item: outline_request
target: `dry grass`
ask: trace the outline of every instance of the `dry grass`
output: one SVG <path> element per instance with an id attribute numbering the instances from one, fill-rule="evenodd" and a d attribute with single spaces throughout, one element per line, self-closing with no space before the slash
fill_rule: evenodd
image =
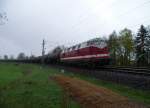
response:
<path id="1" fill-rule="evenodd" d="M 58 75 L 53 78 L 53 79 L 59 83 L 70 96 L 71 96 L 83 106 L 83 108 L 147 108 L 141 104 L 136 103 L 129 100 L 125 97 L 121 96 L 120 95 L 116 93 L 111 91 L 111 90 L 101 87 L 99 87 L 90 83 L 86 81 L 81 80 L 76 78 L 68 77 L 62 75 Z"/>

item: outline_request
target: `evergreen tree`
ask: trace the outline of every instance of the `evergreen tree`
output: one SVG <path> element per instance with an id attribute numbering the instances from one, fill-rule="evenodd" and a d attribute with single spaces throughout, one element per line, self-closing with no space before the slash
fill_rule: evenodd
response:
<path id="1" fill-rule="evenodd" d="M 141 25 L 140 29 L 139 29 L 135 40 L 136 48 L 136 56 L 137 64 L 142 66 L 147 64 L 146 51 L 147 53 L 148 46 L 149 46 L 147 42 L 148 42 L 148 36 L 149 38 L 148 33 L 148 32 L 146 28 L 142 25 Z"/>
<path id="2" fill-rule="evenodd" d="M 147 56 L 148 60 L 147 58 L 149 66 L 150 64 L 150 24 L 147 28 L 148 33 L 147 42 L 146 40 L 147 46 L 148 44 L 146 51 L 147 49 Z"/>

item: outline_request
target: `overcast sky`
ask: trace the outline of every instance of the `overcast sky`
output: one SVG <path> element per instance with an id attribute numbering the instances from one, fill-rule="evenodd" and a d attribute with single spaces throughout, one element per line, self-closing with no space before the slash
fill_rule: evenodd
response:
<path id="1" fill-rule="evenodd" d="M 28 55 L 32 54 L 37 55 L 41 55 L 41 45 L 43 37 L 46 41 L 46 51 L 49 51 L 58 45 L 64 45 L 68 46 L 82 42 L 92 38 L 103 36 L 109 37 L 107 36 L 114 30 L 118 31 L 126 27 L 136 32 L 140 25 L 141 24 L 147 25 L 150 24 L 150 0 L 0 0 L 0 13 L 7 12 L 8 22 L 4 25 L 0 25 L 0 56 L 3 56 L 5 54 L 12 55 L 16 56 L 19 52 L 24 52 Z"/>

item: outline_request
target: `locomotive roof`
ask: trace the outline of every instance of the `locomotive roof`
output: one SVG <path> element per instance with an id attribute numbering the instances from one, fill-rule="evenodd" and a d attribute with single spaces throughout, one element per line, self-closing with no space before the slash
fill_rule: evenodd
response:
<path id="1" fill-rule="evenodd" d="M 95 41 L 93 42 L 97 41 L 95 42 L 99 41 L 102 42 L 100 41 L 105 41 L 105 39 L 99 38 L 93 38 L 95 39 L 91 39 L 86 42 L 88 42 Z"/>
<path id="2" fill-rule="evenodd" d="M 74 50 L 81 48 L 83 48 L 93 44 L 93 43 L 97 43 L 100 44 L 101 42 L 105 43 L 105 40 L 101 38 L 93 38 L 95 39 L 91 39 L 87 41 L 83 42 L 79 44 L 73 45 L 74 46 L 64 48 L 63 52 Z"/>

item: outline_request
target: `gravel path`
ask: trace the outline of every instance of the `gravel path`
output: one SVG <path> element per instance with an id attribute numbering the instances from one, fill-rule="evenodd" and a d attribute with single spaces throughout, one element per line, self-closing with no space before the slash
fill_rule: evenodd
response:
<path id="1" fill-rule="evenodd" d="M 86 81 L 81 80 L 73 77 L 69 77 L 61 75 L 58 75 L 53 78 L 53 79 L 63 87 L 66 92 L 67 93 L 72 97 L 78 102 L 79 102 L 82 107 L 85 108 L 147 108 L 141 104 L 128 100 L 127 98 L 120 95 L 116 93 L 111 91 L 111 90 L 101 87 L 97 86 Z"/>

